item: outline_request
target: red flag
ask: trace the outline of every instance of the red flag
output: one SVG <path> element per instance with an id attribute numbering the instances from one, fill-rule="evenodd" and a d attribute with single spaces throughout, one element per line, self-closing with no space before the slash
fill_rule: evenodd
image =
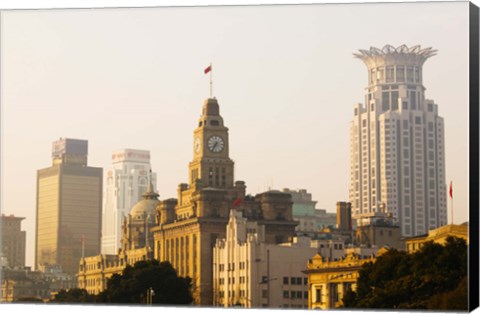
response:
<path id="1" fill-rule="evenodd" d="M 205 74 L 209 73 L 212 69 L 212 65 L 209 65 L 206 69 L 205 67 L 204 74 Z"/>
<path id="2" fill-rule="evenodd" d="M 452 182 L 451 180 L 450 185 L 449 194 L 452 199 L 453 197 L 453 189 Z"/>
<path id="3" fill-rule="evenodd" d="M 232 207 L 233 208 L 237 206 L 242 203 L 242 199 L 240 198 L 238 198 L 233 202 Z"/>

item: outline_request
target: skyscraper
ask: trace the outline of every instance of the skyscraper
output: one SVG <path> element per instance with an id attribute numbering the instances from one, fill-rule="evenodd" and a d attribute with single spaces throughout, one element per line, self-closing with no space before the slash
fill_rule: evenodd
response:
<path id="1" fill-rule="evenodd" d="M 425 88 L 422 81 L 423 77 L 422 68 L 425 61 L 437 52 L 431 48 L 411 47 L 404 45 L 397 48 L 387 45 L 381 49 L 361 50 L 353 56 L 362 60 L 368 68 L 368 85 L 365 89 L 365 105 L 360 104 L 354 105 L 354 117 L 350 124 L 350 201 L 352 205 L 352 214 L 358 225 L 366 224 L 376 217 L 382 216 L 391 216 L 395 223 L 399 224 L 403 235 L 412 236 L 425 233 L 447 223 L 446 202 L 444 124 L 443 118 L 438 115 L 438 105 L 433 101 L 425 98 Z"/>
<path id="2" fill-rule="evenodd" d="M 149 177 L 151 169 L 150 160 L 150 152 L 145 150 L 123 149 L 112 153 L 112 168 L 107 172 L 104 199 L 102 230 L 102 243 L 101 250 L 102 254 L 116 254 L 120 247 L 121 235 L 121 226 L 124 218 L 130 211 L 133 206 L 142 198 L 142 194 L 146 192 L 149 185 Z M 154 188 L 156 185 L 156 174 L 152 172 L 152 182 Z"/>
<path id="3" fill-rule="evenodd" d="M 41 265 L 60 266 L 65 273 L 76 274 L 78 269 L 79 261 L 82 256 L 95 255 L 100 252 L 100 239 L 102 207 L 102 168 L 91 167 L 87 166 L 88 141 L 62 138 L 53 143 L 52 158 L 53 166 L 37 171 L 36 233 L 35 262 L 37 270 Z"/>

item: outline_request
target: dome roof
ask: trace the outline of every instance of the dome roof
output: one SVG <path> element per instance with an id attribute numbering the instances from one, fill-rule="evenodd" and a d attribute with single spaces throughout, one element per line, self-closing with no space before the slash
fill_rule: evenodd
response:
<path id="1" fill-rule="evenodd" d="M 149 216 L 154 217 L 155 211 L 155 209 L 159 202 L 158 200 L 150 199 L 143 199 L 141 200 L 135 204 L 130 213 L 131 216 L 135 218 L 139 217 L 143 218 L 147 215 L 151 215 Z"/>
<path id="2" fill-rule="evenodd" d="M 146 216 L 150 215 L 150 219 L 154 219 L 155 215 L 155 207 L 161 202 L 157 199 L 159 194 L 153 192 L 153 187 L 151 183 L 150 183 L 148 188 L 146 192 L 141 196 L 144 198 L 135 204 L 129 214 L 134 218 L 138 217 L 143 218 Z"/>

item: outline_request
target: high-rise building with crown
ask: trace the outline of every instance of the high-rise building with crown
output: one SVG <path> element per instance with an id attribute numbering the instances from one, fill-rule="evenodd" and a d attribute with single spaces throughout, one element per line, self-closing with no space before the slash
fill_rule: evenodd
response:
<path id="1" fill-rule="evenodd" d="M 254 196 L 245 196 L 246 187 L 243 181 L 234 181 L 234 162 L 229 156 L 229 142 L 228 129 L 224 124 L 219 108 L 219 104 L 215 98 L 205 100 L 202 114 L 193 135 L 193 159 L 189 164 L 189 184 L 179 184 L 178 189 L 178 199 L 169 199 L 161 201 L 157 207 L 156 214 L 157 227 L 153 229 L 155 242 L 154 255 L 157 260 L 169 260 L 180 276 L 192 277 L 194 302 L 201 305 L 211 305 L 213 301 L 213 268 L 217 267 L 213 262 L 213 248 L 217 238 L 224 238 L 230 209 L 234 207 L 248 219 L 253 219 L 265 227 L 265 241 L 269 243 L 281 243 L 287 241 L 289 237 L 293 236 L 296 223 L 292 218 L 292 203 L 290 194 L 277 191 L 270 191 Z"/>
<path id="2" fill-rule="evenodd" d="M 102 205 L 102 168 L 87 166 L 88 146 L 88 141 L 73 139 L 63 138 L 53 143 L 52 160 L 53 166 L 37 171 L 36 234 L 35 257 L 36 270 L 43 266 L 60 266 L 63 272 L 73 275 L 77 273 L 80 258 L 84 255 L 97 255 L 100 251 L 100 244 Z"/>
<path id="3" fill-rule="evenodd" d="M 352 214 L 358 225 L 364 225 L 370 223 L 378 217 L 390 216 L 401 228 L 402 235 L 411 236 L 425 233 L 447 223 L 446 198 L 444 123 L 443 118 L 438 115 L 438 105 L 433 101 L 425 98 L 422 67 L 425 61 L 437 52 L 431 48 L 420 49 L 420 46 L 408 47 L 404 45 L 397 48 L 388 45 L 381 49 L 359 50 L 354 56 L 362 60 L 368 68 L 368 85 L 365 89 L 365 105 L 357 104 L 354 108 L 354 117 L 350 124 L 350 200 L 352 208 Z"/>
<path id="4" fill-rule="evenodd" d="M 121 245 L 121 237 L 123 217 L 127 215 L 132 207 L 142 198 L 142 194 L 146 192 L 149 184 L 149 175 L 151 170 L 150 159 L 150 152 L 145 150 L 123 149 L 122 150 L 114 151 L 112 155 L 112 167 L 106 173 L 104 200 L 103 207 L 102 236 L 102 241 L 101 250 L 102 254 L 116 254 Z M 156 185 L 156 174 L 151 172 L 151 180 L 154 190 Z"/>

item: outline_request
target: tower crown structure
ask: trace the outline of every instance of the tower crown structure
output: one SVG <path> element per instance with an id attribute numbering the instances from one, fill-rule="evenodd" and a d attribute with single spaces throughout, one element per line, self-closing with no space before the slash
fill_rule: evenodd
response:
<path id="1" fill-rule="evenodd" d="M 369 70 L 369 85 L 388 83 L 413 83 L 422 84 L 422 67 L 425 61 L 430 57 L 436 55 L 437 50 L 435 50 L 430 47 L 422 49 L 419 45 L 414 46 L 409 48 L 408 46 L 402 45 L 396 48 L 390 45 L 386 45 L 381 49 L 372 46 L 369 50 L 364 50 L 360 49 L 358 53 L 352 54 L 363 61 Z"/>

